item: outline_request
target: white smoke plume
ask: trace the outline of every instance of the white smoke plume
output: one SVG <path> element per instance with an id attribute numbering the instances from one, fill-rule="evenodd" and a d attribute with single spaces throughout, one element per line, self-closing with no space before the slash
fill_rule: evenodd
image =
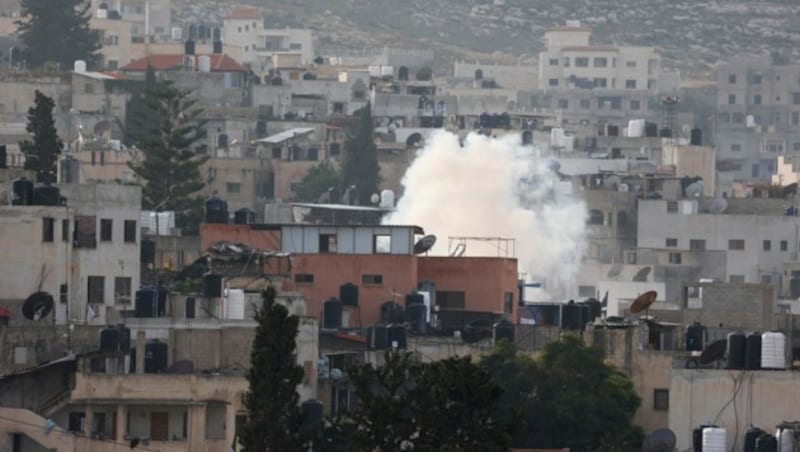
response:
<path id="1" fill-rule="evenodd" d="M 498 237 L 515 239 L 515 252 L 521 272 L 527 273 L 527 281 L 541 281 L 550 296 L 571 297 L 576 287 L 575 280 L 586 245 L 586 209 L 582 200 L 565 188 L 553 167 L 552 160 L 540 157 L 537 148 L 521 145 L 518 137 L 491 138 L 471 133 L 460 144 L 459 137 L 449 132 L 437 131 L 430 138 L 407 171 L 402 181 L 404 192 L 397 204 L 396 211 L 385 218 L 385 224 L 413 224 L 422 226 L 428 234 L 435 234 L 438 240 L 431 254 L 444 255 L 448 254 L 448 237 Z M 498 251 L 492 242 L 467 242 L 466 256 L 498 256 Z"/>

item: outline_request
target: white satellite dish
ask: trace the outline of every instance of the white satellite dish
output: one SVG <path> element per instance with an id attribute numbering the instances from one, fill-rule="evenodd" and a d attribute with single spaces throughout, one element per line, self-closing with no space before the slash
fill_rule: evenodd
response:
<path id="1" fill-rule="evenodd" d="M 727 208 L 728 204 L 727 200 L 724 198 L 715 198 L 711 203 L 708 208 L 709 212 L 716 214 L 724 213 Z"/>
<path id="2" fill-rule="evenodd" d="M 618 191 L 621 192 L 629 192 L 630 188 L 628 184 L 623 184 L 625 183 L 618 185 Z"/>
<path id="3" fill-rule="evenodd" d="M 704 190 L 704 184 L 702 180 L 700 180 L 688 185 L 685 190 L 686 196 L 690 198 L 695 198 L 699 197 L 703 194 Z"/>

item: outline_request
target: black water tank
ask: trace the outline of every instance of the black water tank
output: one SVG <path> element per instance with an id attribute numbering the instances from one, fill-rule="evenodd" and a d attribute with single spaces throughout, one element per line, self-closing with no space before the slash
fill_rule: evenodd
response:
<path id="1" fill-rule="evenodd" d="M 755 448 L 756 452 L 778 452 L 778 441 L 776 437 L 765 432 L 756 439 Z"/>
<path id="2" fill-rule="evenodd" d="M 136 291 L 135 298 L 134 313 L 134 317 L 139 318 L 150 318 L 155 317 L 157 298 L 157 290 L 150 288 L 145 288 L 140 290 Z"/>
<path id="3" fill-rule="evenodd" d="M 685 339 L 685 347 L 686 351 L 702 351 L 704 348 L 704 344 L 706 333 L 706 327 L 697 322 L 694 323 L 686 328 Z"/>
<path id="4" fill-rule="evenodd" d="M 12 205 L 23 206 L 33 205 L 34 195 L 34 183 L 26 178 L 22 177 L 15 180 L 12 185 L 13 196 L 12 201 Z"/>
<path id="5" fill-rule="evenodd" d="M 669 128 L 662 128 L 660 131 L 660 136 L 662 137 L 671 138 L 672 136 L 672 130 Z"/>
<path id="6" fill-rule="evenodd" d="M 148 238 L 143 238 L 140 242 L 140 264 L 155 264 L 156 245 L 155 240 Z"/>
<path id="7" fill-rule="evenodd" d="M 590 307 L 591 315 L 591 319 L 592 323 L 595 319 L 602 317 L 602 303 L 598 300 L 594 298 L 589 298 L 584 303 Z"/>
<path id="8" fill-rule="evenodd" d="M 115 352 L 119 351 L 120 347 L 120 343 L 119 330 L 115 327 L 107 327 L 101 331 L 100 338 L 100 347 L 101 351 L 108 352 Z"/>
<path id="9" fill-rule="evenodd" d="M 340 286 L 339 291 L 339 299 L 344 306 L 358 307 L 359 297 L 359 287 L 351 283 L 347 283 Z"/>
<path id="10" fill-rule="evenodd" d="M 495 341 L 503 340 L 507 340 L 514 343 L 514 327 L 512 323 L 506 320 L 502 320 L 493 324 L 493 335 Z"/>
<path id="11" fill-rule="evenodd" d="M 195 43 L 194 41 L 190 39 L 185 42 L 184 53 L 186 55 L 194 55 L 195 53 Z"/>
<path id="12" fill-rule="evenodd" d="M 5 145 L 0 145 L 0 169 L 6 169 L 7 167 L 7 146 Z"/>
<path id="13" fill-rule="evenodd" d="M 403 307 L 398 304 L 392 301 L 388 301 L 380 305 L 382 306 L 380 307 L 381 317 L 381 322 L 386 323 L 401 323 L 405 321 Z"/>
<path id="14" fill-rule="evenodd" d="M 167 357 L 168 349 L 167 344 L 158 340 L 153 340 L 145 345 L 145 373 L 162 373 L 167 367 Z"/>
<path id="15" fill-rule="evenodd" d="M 222 274 L 208 273 L 203 276 L 203 293 L 205 297 L 210 298 L 220 298 L 222 295 L 222 278 L 223 280 Z"/>
<path id="16" fill-rule="evenodd" d="M 120 324 L 116 326 L 116 327 L 119 332 L 119 350 L 123 352 L 128 352 L 131 348 L 131 334 L 130 329 L 124 325 Z"/>
<path id="17" fill-rule="evenodd" d="M 572 302 L 563 305 L 562 309 L 561 322 L 561 328 L 564 330 L 570 330 L 575 331 L 580 329 L 581 314 L 580 307 Z"/>
<path id="18" fill-rule="evenodd" d="M 412 305 L 424 305 L 424 296 L 419 293 L 416 292 L 405 295 L 405 306 L 407 311 Z"/>
<path id="19" fill-rule="evenodd" d="M 607 132 L 608 136 L 619 136 L 619 126 L 615 125 L 608 125 L 607 128 Z"/>
<path id="20" fill-rule="evenodd" d="M 727 369 L 745 369 L 745 359 L 746 335 L 742 332 L 732 332 L 727 335 L 727 349 L 726 353 L 727 357 Z"/>
<path id="21" fill-rule="evenodd" d="M 658 126 L 656 123 L 646 122 L 645 127 L 645 136 L 648 137 L 658 137 Z"/>
<path id="22" fill-rule="evenodd" d="M 690 144 L 694 146 L 701 146 L 702 144 L 702 133 L 701 129 L 697 128 L 693 128 L 690 133 Z"/>
<path id="23" fill-rule="evenodd" d="M 342 304 L 338 299 L 330 298 L 323 303 L 323 329 L 337 330 L 342 328 Z"/>
<path id="24" fill-rule="evenodd" d="M 405 313 L 407 322 L 411 331 L 417 334 L 423 335 L 427 333 L 427 317 L 426 306 L 423 304 L 413 304 L 407 306 Z"/>
<path id="25" fill-rule="evenodd" d="M 228 203 L 217 197 L 213 196 L 206 201 L 205 222 L 211 224 L 227 224 L 229 219 L 228 212 Z"/>
<path id="26" fill-rule="evenodd" d="M 253 224 L 255 219 L 255 213 L 253 210 L 246 208 L 242 208 L 235 211 L 234 216 L 234 224 L 245 225 L 249 224 Z"/>
<path id="27" fill-rule="evenodd" d="M 386 349 L 389 345 L 388 334 L 388 327 L 384 324 L 375 324 L 367 328 L 367 334 L 368 348 L 378 350 Z"/>
<path id="28" fill-rule="evenodd" d="M 756 332 L 751 332 L 746 335 L 745 358 L 745 369 L 750 370 L 759 370 L 761 367 L 761 353 L 762 337 L 760 333 Z"/>
<path id="29" fill-rule="evenodd" d="M 744 452 L 756 452 L 756 442 L 758 438 L 762 435 L 766 433 L 762 429 L 755 427 L 751 427 L 746 431 L 744 439 Z"/>
<path id="30" fill-rule="evenodd" d="M 394 348 L 396 344 L 397 349 L 405 349 L 407 345 L 406 336 L 406 329 L 404 325 L 400 324 L 393 324 L 388 327 L 388 346 Z"/>
<path id="31" fill-rule="evenodd" d="M 58 187 L 51 185 L 42 185 L 34 187 L 33 203 L 34 205 L 45 206 L 57 206 L 61 204 L 60 201 L 61 195 Z"/>
<path id="32" fill-rule="evenodd" d="M 215 54 L 222 54 L 223 52 L 223 45 L 222 41 L 218 40 L 217 40 L 212 43 L 213 48 L 212 52 Z"/>
<path id="33" fill-rule="evenodd" d="M 800 298 L 800 277 L 794 277 L 790 278 L 790 296 L 792 299 L 796 299 Z"/>
<path id="34" fill-rule="evenodd" d="M 581 316 L 580 329 L 584 330 L 586 326 L 592 321 L 592 313 L 591 306 L 585 303 L 579 303 L 577 304 L 580 308 L 581 312 Z"/>

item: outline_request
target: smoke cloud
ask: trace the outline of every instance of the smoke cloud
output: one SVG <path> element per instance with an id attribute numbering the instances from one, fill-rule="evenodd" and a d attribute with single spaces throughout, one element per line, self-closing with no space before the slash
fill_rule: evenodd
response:
<path id="1" fill-rule="evenodd" d="M 568 189 L 569 184 L 561 182 L 551 160 L 540 156 L 536 148 L 521 145 L 518 137 L 491 138 L 471 133 L 461 144 L 458 136 L 442 130 L 433 134 L 407 171 L 402 181 L 404 192 L 397 204 L 396 211 L 385 218 L 385 224 L 413 224 L 422 226 L 427 233 L 437 235 L 437 243 L 430 254 L 444 255 L 455 251 L 456 242 L 449 243 L 448 237 L 498 237 L 515 239 L 514 249 L 509 251 L 509 256 L 515 255 L 518 259 L 520 271 L 526 273 L 526 280 L 542 282 L 550 296 L 571 296 L 576 287 L 575 280 L 586 245 L 586 209 L 582 200 Z M 477 242 L 467 241 L 465 256 L 505 256 L 504 250 L 498 250 L 496 241 Z"/>

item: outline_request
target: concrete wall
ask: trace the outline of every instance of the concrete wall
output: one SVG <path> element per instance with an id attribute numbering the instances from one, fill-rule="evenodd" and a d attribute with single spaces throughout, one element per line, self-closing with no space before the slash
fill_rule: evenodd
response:
<path id="1" fill-rule="evenodd" d="M 689 285 L 684 291 L 684 298 L 681 305 L 684 310 L 684 324 L 698 321 L 705 325 L 717 326 L 727 328 L 737 328 L 747 331 L 763 331 L 772 329 L 775 325 L 775 311 L 776 289 L 774 285 L 762 284 L 699 283 Z"/>
<path id="2" fill-rule="evenodd" d="M 697 370 L 685 369 L 672 369 L 669 399 L 669 427 L 677 436 L 677 450 L 689 450 L 692 445 L 692 430 L 710 420 L 727 431 L 727 445 L 734 452 L 742 452 L 744 434 L 751 424 L 772 433 L 780 422 L 797 420 L 797 406 L 800 402 L 800 376 L 797 372 L 781 371 L 734 371 L 710 369 Z"/>

